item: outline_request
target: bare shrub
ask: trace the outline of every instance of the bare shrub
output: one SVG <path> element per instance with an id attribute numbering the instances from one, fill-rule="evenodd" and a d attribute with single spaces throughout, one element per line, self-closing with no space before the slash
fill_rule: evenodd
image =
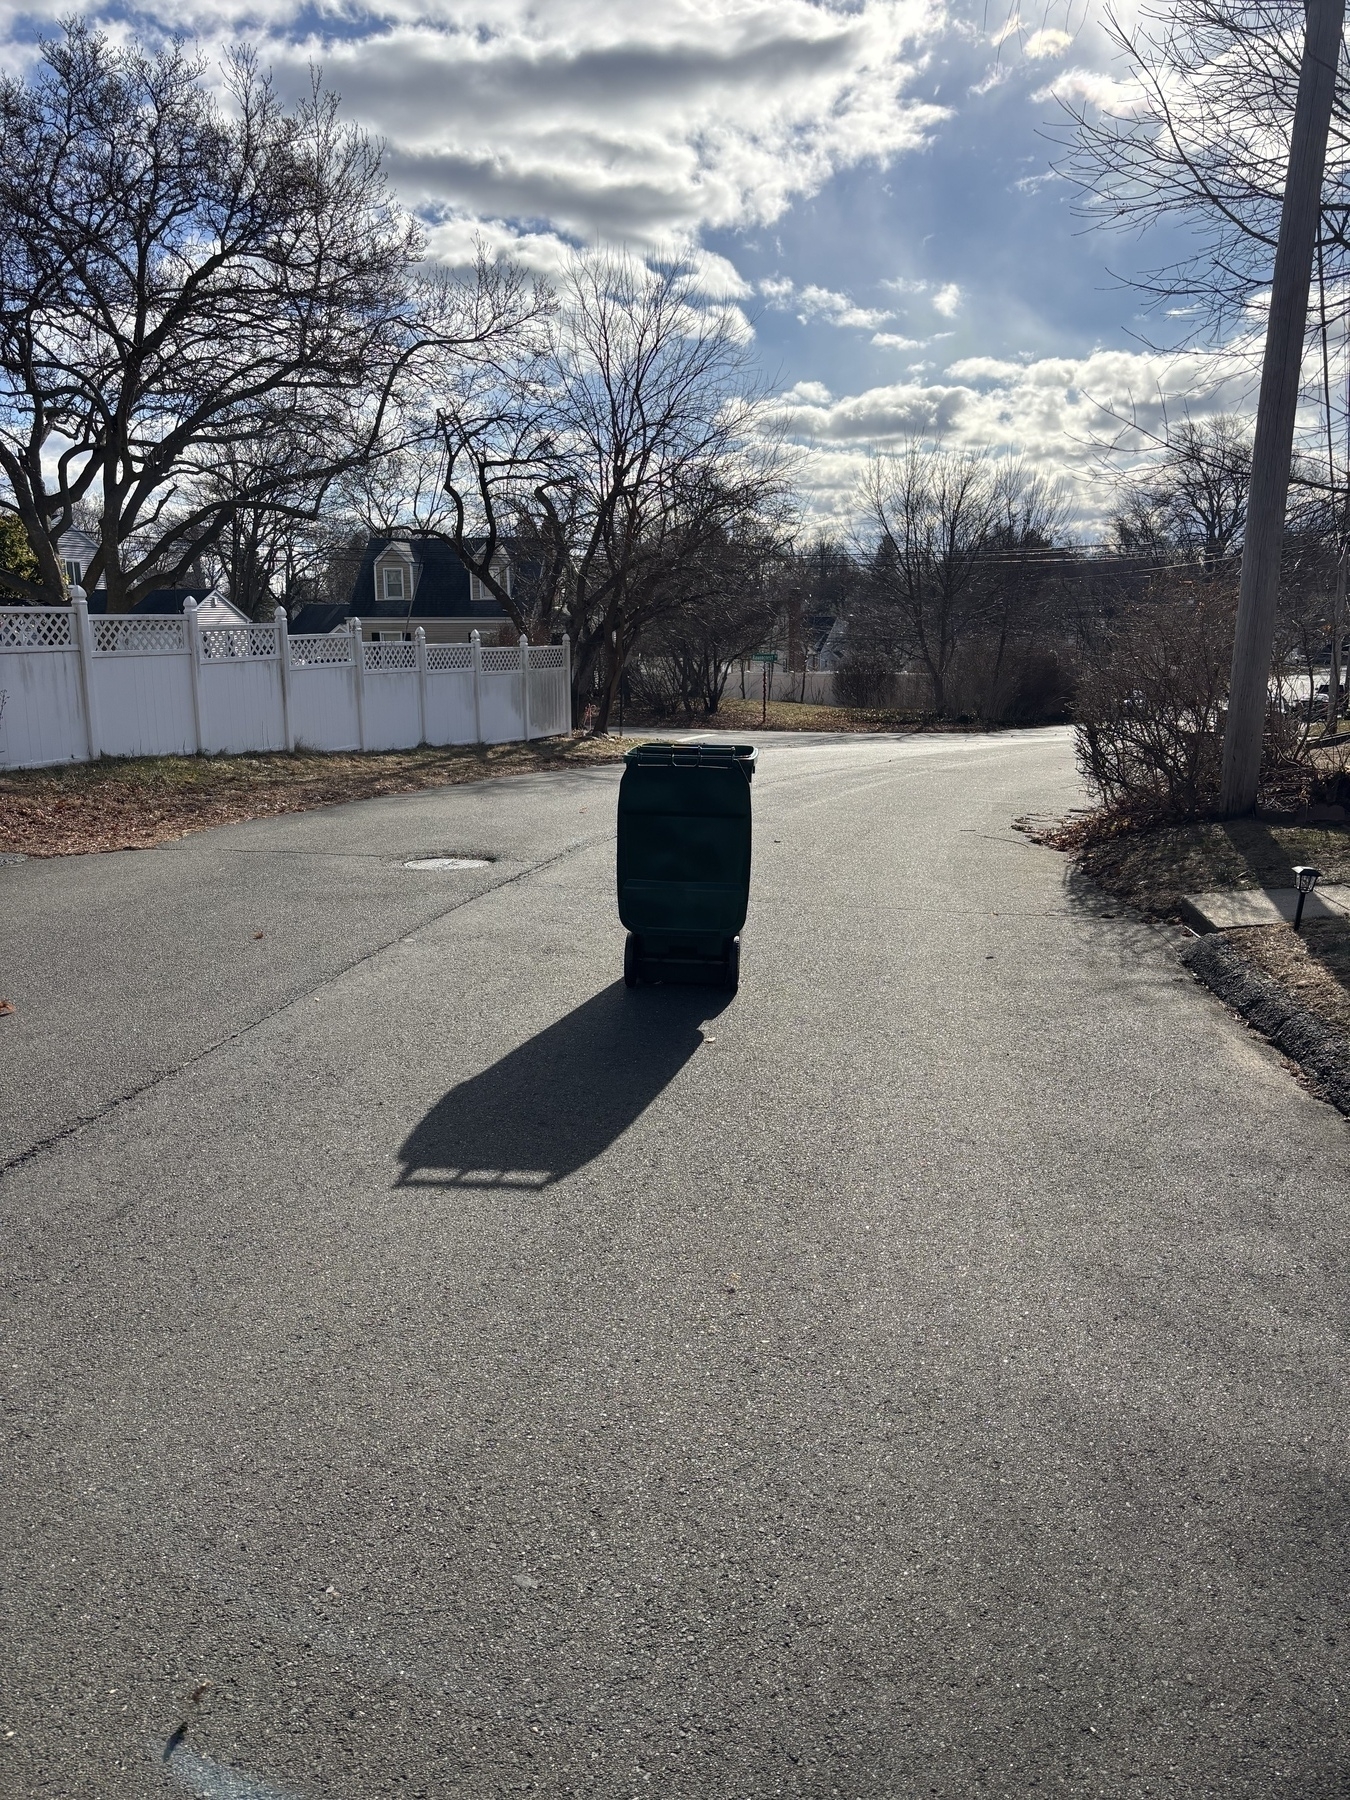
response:
<path id="1" fill-rule="evenodd" d="M 999 657 L 988 642 L 982 638 L 966 646 L 954 660 L 947 684 L 948 717 L 982 721 L 992 725 L 1025 726 L 1062 722 L 1070 718 L 1075 692 L 1075 668 L 1067 645 L 1058 648 L 1019 641 Z"/>
<path id="2" fill-rule="evenodd" d="M 628 691 L 638 706 L 656 718 L 674 717 L 684 709 L 679 669 L 669 657 L 640 655 L 629 660 L 626 670 Z"/>
<path id="3" fill-rule="evenodd" d="M 895 677 L 890 661 L 883 653 L 860 647 L 846 655 L 835 675 L 835 700 L 840 706 L 870 709 L 885 707 L 891 703 L 895 694 Z"/>
<path id="4" fill-rule="evenodd" d="M 1058 724 L 1071 716 L 1076 697 L 1077 673 L 1072 659 L 1054 649 L 1030 649 L 1015 662 L 1007 690 L 1001 698 L 997 721 L 1010 725 Z"/>
<path id="5" fill-rule="evenodd" d="M 1235 599 L 1229 587 L 1178 583 L 1150 594 L 1139 606 L 1120 618 L 1083 654 L 1075 709 L 1078 764 L 1084 779 L 1103 805 L 1144 818 L 1193 818 L 1213 811 L 1218 804 L 1224 714 L 1232 649 Z"/>

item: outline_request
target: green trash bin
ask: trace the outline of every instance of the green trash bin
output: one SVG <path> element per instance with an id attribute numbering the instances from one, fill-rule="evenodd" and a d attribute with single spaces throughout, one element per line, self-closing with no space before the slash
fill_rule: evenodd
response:
<path id="1" fill-rule="evenodd" d="M 630 988 L 642 981 L 719 983 L 735 991 L 739 981 L 740 933 L 747 914 L 751 860 L 751 784 L 758 752 L 752 746 L 656 743 L 640 745 L 627 754 L 618 803 L 617 891 L 620 919 L 628 931 L 624 962 L 625 981 Z"/>

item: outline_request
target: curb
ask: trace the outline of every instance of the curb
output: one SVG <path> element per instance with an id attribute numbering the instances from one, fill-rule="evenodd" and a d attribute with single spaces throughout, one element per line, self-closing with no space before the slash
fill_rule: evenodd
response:
<path id="1" fill-rule="evenodd" d="M 1320 1095 L 1350 1117 L 1350 1036 L 1321 1020 L 1291 1000 L 1286 990 L 1266 975 L 1249 967 L 1219 932 L 1212 932 L 1191 942 L 1180 951 L 1181 962 L 1222 1000 L 1296 1063 L 1311 1080 Z"/>

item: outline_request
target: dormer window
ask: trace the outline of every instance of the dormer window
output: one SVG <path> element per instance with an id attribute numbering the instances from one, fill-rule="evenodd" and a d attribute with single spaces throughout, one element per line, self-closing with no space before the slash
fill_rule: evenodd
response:
<path id="1" fill-rule="evenodd" d="M 403 602 L 407 597 L 405 569 L 401 563 L 391 563 L 383 568 L 383 597 L 385 601 Z"/>
<path id="2" fill-rule="evenodd" d="M 508 595 L 512 595 L 512 575 L 510 562 L 503 554 L 497 554 L 491 565 L 491 575 L 505 590 Z M 496 596 L 488 586 L 475 575 L 470 578 L 471 601 L 475 604 L 495 607 L 497 603 Z"/>

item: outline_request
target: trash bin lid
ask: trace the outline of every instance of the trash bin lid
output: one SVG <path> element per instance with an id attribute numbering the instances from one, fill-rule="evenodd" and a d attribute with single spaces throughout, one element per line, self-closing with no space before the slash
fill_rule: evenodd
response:
<path id="1" fill-rule="evenodd" d="M 753 779 L 757 760 L 757 747 L 749 745 L 714 743 L 679 743 L 659 740 L 640 744 L 625 754 L 626 765 L 703 769 L 735 766 L 741 768 L 748 781 Z"/>

